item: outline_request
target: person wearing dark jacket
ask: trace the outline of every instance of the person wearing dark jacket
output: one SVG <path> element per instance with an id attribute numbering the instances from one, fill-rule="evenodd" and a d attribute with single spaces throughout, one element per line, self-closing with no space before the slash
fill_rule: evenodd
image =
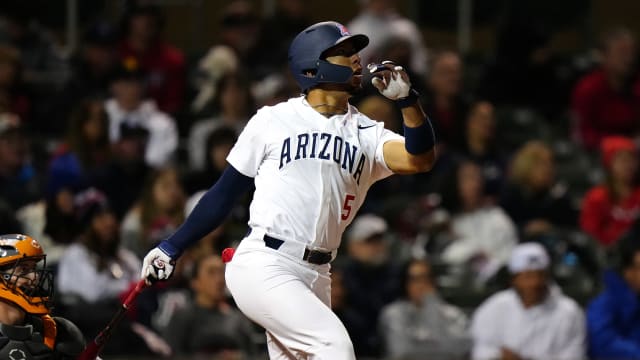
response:
<path id="1" fill-rule="evenodd" d="M 626 237 L 618 245 L 619 264 L 617 269 L 605 272 L 604 279 L 605 287 L 602 293 L 589 304 L 587 311 L 587 319 L 589 354 L 591 359 L 640 359 L 640 240 L 635 237 Z"/>

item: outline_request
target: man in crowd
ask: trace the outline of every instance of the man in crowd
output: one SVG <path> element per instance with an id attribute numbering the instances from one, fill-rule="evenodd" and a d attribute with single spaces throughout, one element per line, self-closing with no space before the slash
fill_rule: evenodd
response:
<path id="1" fill-rule="evenodd" d="M 640 290 L 640 242 L 637 237 L 628 236 L 622 239 L 618 245 L 619 262 L 617 270 L 606 271 L 604 278 L 605 290 L 587 307 L 587 325 L 589 340 L 589 354 L 591 358 L 600 359 L 633 359 L 640 358 L 640 302 L 639 298 Z"/>
<path id="2" fill-rule="evenodd" d="M 512 275 L 512 287 L 497 293 L 485 301 L 475 312 L 472 321 L 471 332 L 473 340 L 472 358 L 477 360 L 486 359 L 520 360 L 525 359 L 583 359 L 585 354 L 585 329 L 583 313 L 577 303 L 565 296 L 551 283 L 549 275 L 549 258 L 544 248 L 539 243 L 523 243 L 514 248 L 507 267 Z"/>

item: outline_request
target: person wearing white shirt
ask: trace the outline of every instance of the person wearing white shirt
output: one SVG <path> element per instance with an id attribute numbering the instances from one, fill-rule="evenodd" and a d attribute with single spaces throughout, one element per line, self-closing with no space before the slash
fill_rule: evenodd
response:
<path id="1" fill-rule="evenodd" d="M 148 131 L 148 137 L 146 142 L 145 161 L 148 165 L 155 168 L 168 165 L 174 155 L 178 145 L 178 131 L 174 119 L 158 109 L 154 101 L 144 98 L 143 73 L 132 65 L 128 67 L 122 66 L 113 80 L 111 89 L 114 97 L 105 101 L 105 109 L 109 118 L 109 136 L 112 143 L 120 139 L 121 128 L 123 124 L 131 128 L 140 128 Z"/>
<path id="2" fill-rule="evenodd" d="M 559 288 L 553 286 L 549 278 L 549 258 L 544 248 L 539 243 L 524 243 L 517 246 L 512 253 L 507 267 L 512 275 L 512 287 L 495 294 L 485 301 L 473 314 L 471 329 L 473 342 L 472 359 L 477 360 L 499 359 L 510 360 L 524 359 L 539 360 L 576 360 L 585 358 L 586 348 L 585 319 L 582 311 L 576 302 L 562 294 Z"/>

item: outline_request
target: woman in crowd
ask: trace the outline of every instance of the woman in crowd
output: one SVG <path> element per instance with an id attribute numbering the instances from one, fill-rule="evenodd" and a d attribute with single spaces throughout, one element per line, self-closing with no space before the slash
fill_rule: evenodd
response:
<path id="1" fill-rule="evenodd" d="M 578 212 L 573 206 L 565 185 L 557 182 L 555 175 L 555 162 L 553 152 L 549 146 L 539 141 L 530 141 L 522 146 L 516 153 L 511 162 L 508 183 L 502 195 L 500 204 L 515 222 L 524 238 L 534 238 L 550 234 L 555 230 L 576 227 Z"/>
<path id="2" fill-rule="evenodd" d="M 185 197 L 183 189 L 178 176 L 177 170 L 169 167 L 154 171 L 149 177 L 142 191 L 140 199 L 127 214 L 122 222 L 121 234 L 124 247 L 132 251 L 138 256 L 142 256 L 158 242 L 175 230 L 184 220 Z"/>
<path id="3" fill-rule="evenodd" d="M 445 181 L 442 193 L 443 208 L 449 212 L 452 242 L 443 250 L 442 257 L 445 263 L 454 266 L 461 266 L 471 273 L 475 282 L 482 284 L 491 278 L 506 264 L 511 250 L 518 242 L 517 231 L 515 225 L 502 208 L 498 207 L 487 201 L 484 189 L 484 180 L 479 166 L 471 161 L 464 161 L 459 164 Z"/>
<path id="4" fill-rule="evenodd" d="M 621 236 L 629 229 L 640 214 L 640 188 L 636 184 L 636 173 L 638 165 L 637 149 L 633 141 L 629 138 L 621 136 L 611 136 L 603 139 L 601 143 L 601 155 L 602 163 L 606 173 L 606 178 L 604 183 L 595 187 L 588 191 L 584 198 L 580 218 L 580 225 L 583 231 L 595 238 L 600 244 L 608 247 L 616 243 Z"/>

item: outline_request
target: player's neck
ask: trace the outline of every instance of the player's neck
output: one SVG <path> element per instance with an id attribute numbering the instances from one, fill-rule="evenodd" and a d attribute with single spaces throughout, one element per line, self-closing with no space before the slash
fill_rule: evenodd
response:
<path id="1" fill-rule="evenodd" d="M 1 301 L 0 302 L 0 323 L 8 325 L 19 325 L 23 323 L 26 315 L 24 311 L 17 307 L 11 304 Z"/>
<path id="2" fill-rule="evenodd" d="M 306 99 L 310 106 L 316 111 L 326 116 L 345 114 L 348 109 L 348 100 L 351 95 L 349 93 L 342 91 L 338 91 L 319 89 L 313 89 L 306 95 Z"/>

